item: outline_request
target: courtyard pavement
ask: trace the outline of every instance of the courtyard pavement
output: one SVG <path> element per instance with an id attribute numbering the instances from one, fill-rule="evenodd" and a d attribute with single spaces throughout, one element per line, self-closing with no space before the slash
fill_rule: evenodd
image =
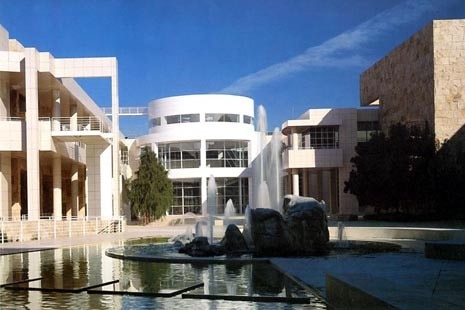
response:
<path id="1" fill-rule="evenodd" d="M 392 307 L 402 309 L 465 309 L 465 261 L 459 261 L 424 258 L 424 240 L 394 240 L 390 239 L 385 241 L 394 242 L 402 245 L 403 249 L 398 253 L 376 254 L 357 256 L 341 256 L 310 258 L 278 258 L 272 259 L 272 263 L 282 270 L 315 289 L 323 296 L 327 296 L 327 279 L 328 275 L 342 281 L 352 287 L 381 300 Z M 179 225 L 151 224 L 146 226 L 128 225 L 123 233 L 92 235 L 80 237 L 53 239 L 0 244 L 0 255 L 88 244 L 107 242 L 117 242 L 130 239 L 154 237 L 170 237 L 191 231 L 193 225 Z M 460 240 L 459 243 L 465 244 L 465 240 Z"/>

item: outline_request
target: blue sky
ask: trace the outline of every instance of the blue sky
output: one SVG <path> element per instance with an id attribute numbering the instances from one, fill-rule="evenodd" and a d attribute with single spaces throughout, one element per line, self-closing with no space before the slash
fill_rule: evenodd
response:
<path id="1" fill-rule="evenodd" d="M 117 56 L 119 64 L 120 106 L 146 106 L 150 100 L 175 95 L 221 92 L 249 96 L 267 109 L 269 129 L 280 125 L 288 119 L 295 118 L 310 108 L 345 107 L 359 107 L 359 74 L 433 19 L 465 18 L 465 0 L 417 0 L 413 1 L 393 0 L 284 0 L 280 1 L 270 0 L 144 0 L 43 0 L 39 1 L 17 0 L 0 0 L 0 22 L 10 33 L 10 38 L 16 38 L 27 47 L 35 47 L 40 51 L 49 51 L 56 57 L 84 57 Z M 110 106 L 109 80 L 104 79 L 78 80 L 100 106 Z M 147 118 L 131 118 L 121 117 L 121 131 L 130 136 L 147 133 Z"/>

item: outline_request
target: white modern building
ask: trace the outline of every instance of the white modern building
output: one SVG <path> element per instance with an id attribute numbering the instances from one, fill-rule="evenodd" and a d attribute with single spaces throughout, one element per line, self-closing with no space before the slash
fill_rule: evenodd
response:
<path id="1" fill-rule="evenodd" d="M 257 135 L 254 129 L 254 103 L 252 99 L 245 97 L 229 95 L 206 94 L 169 97 L 156 100 L 150 102 L 148 112 L 150 125 L 149 134 L 138 138 L 136 142 L 137 148 L 150 147 L 169 171 L 168 176 L 173 182 L 175 200 L 169 214 L 201 213 L 202 205 L 206 204 L 207 196 L 207 181 L 210 176 L 214 175 L 218 190 L 218 214 L 222 214 L 227 200 L 232 200 L 236 209 L 239 214 L 243 212 L 251 196 L 251 173 L 250 164 L 257 154 L 256 143 Z"/>
<path id="2" fill-rule="evenodd" d="M 20 219 L 37 220 L 43 217 L 52 218 L 56 220 L 89 217 L 110 218 L 120 215 L 120 190 L 121 186 L 120 165 L 120 136 L 118 118 L 118 73 L 116 58 L 55 58 L 50 52 L 40 52 L 32 47 L 25 47 L 16 40 L 10 39 L 7 31 L 0 26 L 0 219 Z M 102 77 L 111 79 L 111 89 L 107 89 L 111 95 L 113 115 L 109 120 L 97 105 L 76 82 L 73 78 L 93 78 Z"/>
<path id="3" fill-rule="evenodd" d="M 351 158 L 355 156 L 355 148 L 357 144 L 368 141 L 372 133 L 379 130 L 378 117 L 378 108 L 372 108 L 368 109 L 342 108 L 340 109 L 310 109 L 295 120 L 289 120 L 282 125 L 282 133 L 287 136 L 286 142 L 287 146 L 283 154 L 283 169 L 286 176 L 285 193 L 312 197 L 326 202 L 330 214 L 360 214 L 358 202 L 355 196 L 344 192 L 344 182 L 348 180 L 352 169 Z"/>

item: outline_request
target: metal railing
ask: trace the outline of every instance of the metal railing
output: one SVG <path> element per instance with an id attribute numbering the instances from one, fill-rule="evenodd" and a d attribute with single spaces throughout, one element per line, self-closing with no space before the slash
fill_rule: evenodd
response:
<path id="1" fill-rule="evenodd" d="M 120 107 L 119 110 L 118 115 L 123 116 L 138 116 L 147 115 L 148 113 L 148 108 L 146 107 Z M 112 108 L 110 107 L 101 107 L 102 111 L 108 116 L 112 116 Z"/>
<path id="2" fill-rule="evenodd" d="M 124 216 L 106 219 L 99 217 L 71 217 L 55 218 L 52 216 L 44 216 L 37 220 L 27 220 L 27 216 L 22 216 L 21 219 L 12 219 L 0 218 L 0 243 L 11 242 L 19 242 L 31 240 L 41 240 L 80 236 L 93 235 L 98 234 L 103 232 L 108 233 L 124 232 L 125 222 Z"/>
<path id="3" fill-rule="evenodd" d="M 111 132 L 99 117 L 91 116 L 82 116 L 80 117 L 52 117 L 52 131 L 97 131 L 106 133 Z"/>

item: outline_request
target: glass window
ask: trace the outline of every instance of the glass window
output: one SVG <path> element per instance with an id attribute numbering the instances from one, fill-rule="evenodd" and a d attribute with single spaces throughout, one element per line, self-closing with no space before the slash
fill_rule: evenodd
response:
<path id="1" fill-rule="evenodd" d="M 375 121 L 366 121 L 364 122 L 358 122 L 357 125 L 357 142 L 359 143 L 363 143 L 369 141 L 374 133 L 379 133 L 379 122 Z"/>
<path id="2" fill-rule="evenodd" d="M 205 117 L 205 121 L 208 122 L 239 122 L 239 115 L 237 114 L 229 114 L 211 113 L 206 113 Z"/>
<path id="3" fill-rule="evenodd" d="M 149 125 L 150 127 L 154 127 L 162 125 L 161 124 L 161 118 L 159 117 L 155 118 L 154 118 L 150 120 Z"/>
<path id="4" fill-rule="evenodd" d="M 211 140 L 206 140 L 206 156 L 207 164 L 211 167 L 248 167 L 248 141 L 228 140 L 217 140 L 219 141 Z"/>
<path id="5" fill-rule="evenodd" d="M 180 115 L 172 115 L 168 116 L 165 116 L 166 123 L 169 124 L 180 123 Z"/>
<path id="6" fill-rule="evenodd" d="M 317 126 L 309 128 L 301 134 L 299 136 L 299 144 L 301 148 L 306 149 L 334 149 L 339 147 L 339 139 L 338 126 Z"/>
<path id="7" fill-rule="evenodd" d="M 190 212 L 197 214 L 201 214 L 201 183 L 200 179 L 191 179 L 193 180 L 173 181 L 173 204 L 170 211 L 170 214 L 184 214 Z"/>
<path id="8" fill-rule="evenodd" d="M 243 123 L 249 124 L 253 124 L 254 119 L 253 118 L 253 117 L 247 115 L 243 115 Z"/>
<path id="9" fill-rule="evenodd" d="M 217 187 L 218 199 L 217 214 L 224 214 L 224 209 L 228 200 L 231 199 L 238 214 L 244 214 L 245 209 L 249 202 L 248 191 L 248 178 L 215 178 L 216 183 Z"/>
<path id="10" fill-rule="evenodd" d="M 187 123 L 196 122 L 200 122 L 200 114 L 182 114 L 181 117 L 181 123 Z"/>
<path id="11" fill-rule="evenodd" d="M 159 157 L 165 168 L 170 169 L 199 168 L 200 164 L 200 141 L 190 141 L 186 142 L 163 144 L 159 144 L 158 149 Z"/>

